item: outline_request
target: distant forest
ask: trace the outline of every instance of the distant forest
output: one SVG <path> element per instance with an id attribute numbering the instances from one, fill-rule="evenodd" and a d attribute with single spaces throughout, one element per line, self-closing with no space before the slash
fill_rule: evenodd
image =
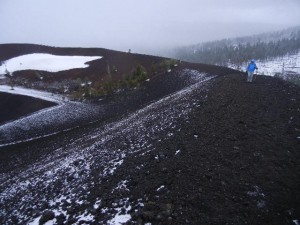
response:
<path id="1" fill-rule="evenodd" d="M 253 36 L 233 39 L 225 39 L 217 41 L 208 42 L 196 45 L 176 49 L 174 56 L 175 58 L 190 62 L 212 64 L 224 66 L 231 64 L 240 65 L 244 62 L 246 62 L 253 58 L 263 60 L 267 60 L 276 57 L 284 56 L 284 55 L 297 53 L 300 49 L 300 27 L 295 28 L 295 29 Z"/>

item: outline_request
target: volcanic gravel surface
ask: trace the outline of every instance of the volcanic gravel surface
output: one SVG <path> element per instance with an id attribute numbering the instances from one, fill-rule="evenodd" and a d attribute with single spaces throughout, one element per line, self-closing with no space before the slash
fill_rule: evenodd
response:
<path id="1" fill-rule="evenodd" d="M 300 220 L 299 196 L 300 100 L 300 88 L 275 78 L 259 75 L 253 83 L 246 83 L 244 75 L 238 74 L 228 74 L 224 76 L 217 76 L 190 69 L 180 69 L 176 72 L 152 79 L 142 87 L 127 93 L 120 93 L 102 101 L 100 105 L 108 105 L 106 113 L 115 112 L 101 120 L 54 135 L 13 145 L 0 147 L 0 224 L 160 224 L 297 224 Z"/>
<path id="2" fill-rule="evenodd" d="M 56 104 L 51 102 L 45 101 L 38 99 L 32 99 L 32 97 L 25 96 L 19 95 L 14 95 L 2 92 L 0 92 L 0 109 L 1 107 L 0 116 L 0 125 L 5 122 L 12 120 L 14 120 L 27 114 L 36 111 L 49 107 L 56 105 Z"/>

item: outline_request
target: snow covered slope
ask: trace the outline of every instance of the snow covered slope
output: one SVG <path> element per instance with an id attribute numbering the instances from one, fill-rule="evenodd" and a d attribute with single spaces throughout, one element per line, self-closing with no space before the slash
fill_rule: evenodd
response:
<path id="1" fill-rule="evenodd" d="M 257 73 L 262 75 L 266 75 L 273 76 L 277 74 L 284 75 L 293 73 L 296 74 L 300 74 L 300 50 L 297 54 L 287 55 L 286 55 L 282 57 L 273 58 L 268 60 L 257 60 L 256 63 L 259 69 L 258 69 Z M 246 71 L 247 63 L 243 63 L 242 66 L 230 64 L 229 63 L 228 67 L 239 70 L 244 71 Z"/>
<path id="2" fill-rule="evenodd" d="M 16 71 L 27 70 L 38 70 L 52 72 L 56 72 L 78 68 L 85 68 L 89 66 L 84 63 L 94 60 L 102 58 L 101 56 L 61 56 L 49 54 L 41 53 L 35 53 L 33 54 L 29 54 L 20 56 L 4 61 L 3 65 L 0 66 L 0 77 L 7 73 L 7 72 L 11 73 Z"/>

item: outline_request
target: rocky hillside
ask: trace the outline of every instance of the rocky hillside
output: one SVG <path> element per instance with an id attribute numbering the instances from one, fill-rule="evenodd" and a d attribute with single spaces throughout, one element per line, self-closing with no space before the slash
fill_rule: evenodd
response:
<path id="1" fill-rule="evenodd" d="M 195 66 L 176 60 L 153 56 L 121 52 L 98 48 L 61 48 L 27 44 L 0 44 L 0 67 L 2 63 L 2 71 L 6 72 L 6 79 L 1 79 L 1 69 L 0 72 L 0 84 L 6 84 L 12 86 L 21 86 L 33 89 L 46 90 L 53 93 L 62 94 L 76 100 L 82 100 L 85 98 L 98 98 L 104 95 L 110 94 L 126 89 L 131 89 L 136 87 L 146 80 L 170 71 L 180 64 L 187 66 Z M 57 56 L 100 56 L 101 58 L 87 62 L 88 67 L 84 68 L 76 68 L 55 72 L 51 72 L 43 70 L 23 70 L 12 72 L 6 65 L 8 60 L 18 56 L 29 55 L 27 54 L 40 53 L 49 54 Z M 205 65 L 201 65 L 202 71 L 212 73 L 216 72 L 218 74 L 216 67 Z M 22 65 L 24 62 L 20 60 L 19 65 Z M 39 60 L 33 63 L 39 63 Z"/>
<path id="2" fill-rule="evenodd" d="M 132 74 L 139 65 L 149 76 L 137 86 L 119 89 L 85 103 L 66 101 L 68 94 L 58 95 L 36 92 L 35 97 L 45 96 L 56 101 L 50 102 L 0 92 L 1 117 L 0 134 L 0 208 L 0 224 L 221 224 L 298 224 L 300 219 L 299 196 L 299 174 L 300 120 L 299 87 L 272 77 L 258 76 L 253 84 L 245 83 L 245 74 L 227 68 L 200 64 L 193 64 L 176 61 L 171 63 L 170 59 L 98 49 L 58 48 L 32 45 L 0 45 L 2 60 L 29 53 L 49 53 L 59 55 L 74 55 L 103 56 L 100 60 L 92 61 L 88 68 L 51 73 L 38 71 L 23 71 L 14 73 L 14 82 L 27 82 L 43 84 L 47 87 L 79 79 L 102 83 L 121 80 Z M 23 93 L 29 90 L 16 87 L 9 93 Z M 9 84 L 11 77 L 0 81 Z M 42 73 L 45 78 L 41 80 L 37 75 Z"/>
<path id="3" fill-rule="evenodd" d="M 225 68 L 198 64 L 181 63 L 169 73 L 165 73 L 153 77 L 138 88 L 114 94 L 97 103 L 84 103 L 91 113 L 89 118 L 81 116 L 87 113 L 80 113 L 83 105 L 66 105 L 56 109 L 35 114 L 0 127 L 4 141 L 0 148 L 0 224 L 80 224 L 281 224 L 298 224 L 300 220 L 299 162 L 300 136 L 300 89 L 296 86 L 276 78 L 258 75 L 254 83 L 245 83 L 245 75 Z M 37 128 L 45 135 L 31 140 Z M 32 121 L 27 123 L 26 132 L 21 132 L 24 121 Z M 61 124 L 56 118 L 63 118 Z M 40 126 L 35 121 L 43 121 Z M 71 125 L 66 127 L 64 121 Z M 72 106 L 77 110 L 69 110 Z"/>

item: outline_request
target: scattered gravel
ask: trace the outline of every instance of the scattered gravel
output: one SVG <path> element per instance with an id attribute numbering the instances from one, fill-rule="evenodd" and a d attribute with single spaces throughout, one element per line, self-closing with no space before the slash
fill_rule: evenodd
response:
<path id="1" fill-rule="evenodd" d="M 189 69 L 178 70 L 150 80 L 142 88 L 110 97 L 97 106 L 108 104 L 104 119 L 52 136 L 10 146 L 0 147 L 2 154 L 0 158 L 0 223 L 5 224 L 50 224 L 223 224 L 289 224 L 299 220 L 299 145 L 300 117 L 299 88 L 274 78 L 261 76 L 252 84 L 245 83 L 241 75 L 218 76 Z M 107 115 L 116 109 L 112 116 Z M 136 98 L 142 101 L 137 103 Z"/>

